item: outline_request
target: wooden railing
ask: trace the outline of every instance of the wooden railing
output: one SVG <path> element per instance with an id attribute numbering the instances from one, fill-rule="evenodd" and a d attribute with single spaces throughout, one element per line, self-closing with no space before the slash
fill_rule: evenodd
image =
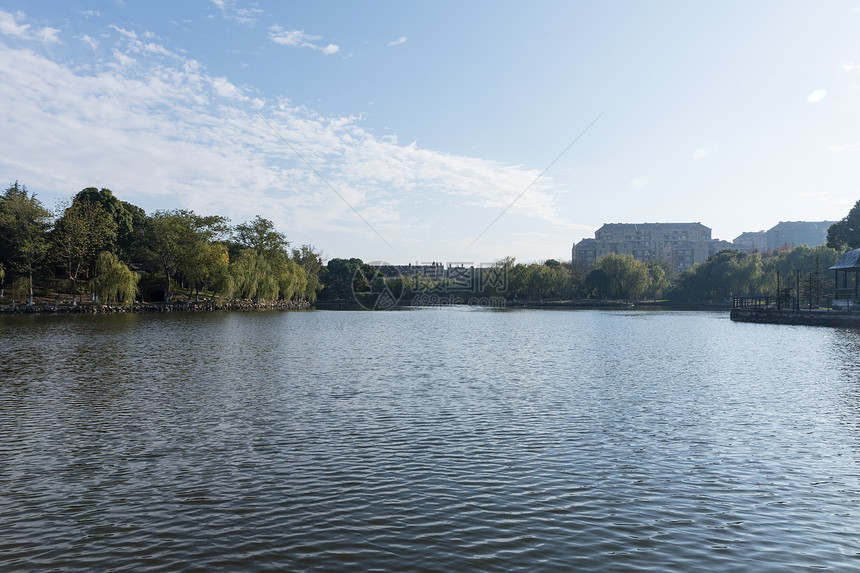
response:
<path id="1" fill-rule="evenodd" d="M 743 297 L 733 297 L 732 308 L 735 309 L 765 309 L 770 308 L 772 296 L 745 296 Z"/>

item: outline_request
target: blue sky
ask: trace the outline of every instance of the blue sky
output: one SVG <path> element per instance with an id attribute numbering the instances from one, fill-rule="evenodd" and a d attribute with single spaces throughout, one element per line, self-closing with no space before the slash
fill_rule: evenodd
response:
<path id="1" fill-rule="evenodd" d="M 570 258 L 570 247 L 606 222 L 702 222 L 713 229 L 713 237 L 730 240 L 744 231 L 767 229 L 782 220 L 835 220 L 844 216 L 860 195 L 860 0 L 752 2 L 539 1 L 535 2 L 240 2 L 231 0 L 70 2 L 0 1 L 0 181 L 24 183 L 50 207 L 87 186 L 104 187 L 147 210 L 185 208 L 242 222 L 259 214 L 274 221 L 294 245 L 313 244 L 328 258 L 357 256 L 367 261 L 487 263 L 509 255 L 523 262 Z"/>

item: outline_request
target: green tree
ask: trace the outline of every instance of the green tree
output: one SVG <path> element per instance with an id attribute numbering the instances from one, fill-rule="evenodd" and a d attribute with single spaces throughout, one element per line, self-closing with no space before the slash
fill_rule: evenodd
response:
<path id="1" fill-rule="evenodd" d="M 247 222 L 236 226 L 234 232 L 234 241 L 238 244 L 240 248 L 249 248 L 254 250 L 260 254 L 268 254 L 282 251 L 290 246 L 284 235 L 276 230 L 273 222 L 258 215 L 253 221 Z"/>
<path id="2" fill-rule="evenodd" d="M 119 200 L 109 189 L 103 188 L 88 187 L 77 193 L 72 202 L 85 201 L 100 205 L 113 222 L 115 226 L 114 231 L 108 242 L 108 250 L 117 254 L 127 260 L 130 255 L 132 243 L 136 237 L 135 226 L 139 227 L 144 223 L 145 217 L 141 209 Z"/>
<path id="3" fill-rule="evenodd" d="M 830 226 L 827 233 L 827 241 L 826 246 L 839 251 L 850 249 L 860 248 L 860 200 L 858 200 L 846 216 L 841 220 Z"/>
<path id="4" fill-rule="evenodd" d="M 147 218 L 145 234 L 145 253 L 151 264 L 164 274 L 165 282 L 165 302 L 170 302 L 171 284 L 171 279 L 180 267 L 184 250 L 194 239 L 194 231 L 190 221 L 192 212 L 179 210 L 171 211 L 159 211 L 155 212 Z"/>
<path id="5" fill-rule="evenodd" d="M 93 276 L 99 252 L 109 249 L 116 232 L 116 223 L 100 204 L 85 198 L 76 197 L 70 206 L 64 209 L 52 232 L 52 240 L 55 260 L 63 265 L 66 278 L 70 281 L 73 303 L 77 304 L 78 280 Z"/>
<path id="6" fill-rule="evenodd" d="M 678 279 L 676 297 L 688 302 L 723 301 L 730 297 L 757 293 L 761 292 L 764 276 L 762 260 L 758 253 L 748 253 L 735 250 L 723 250 L 713 255 L 704 263 L 695 265 L 681 273 Z"/>
<path id="7" fill-rule="evenodd" d="M 803 275 L 809 290 L 812 291 L 813 301 L 817 303 L 823 294 L 833 289 L 833 277 L 828 269 L 835 263 L 839 256 L 840 252 L 823 244 L 812 248 L 806 245 L 800 245 L 789 251 L 785 251 L 763 260 L 763 273 L 761 283 L 762 291 L 777 295 L 777 286 L 785 294 L 785 289 L 796 289 L 797 273 Z"/>
<path id="8" fill-rule="evenodd" d="M 365 290 L 370 287 L 365 281 L 363 276 L 359 272 L 364 265 L 363 260 L 356 258 L 346 259 L 338 258 L 329 260 L 326 266 L 326 286 L 335 299 L 351 298 L 356 289 L 361 290 Z"/>
<path id="9" fill-rule="evenodd" d="M 635 299 L 642 295 L 649 286 L 649 275 L 645 264 L 637 260 L 631 255 L 609 253 L 596 261 L 595 268 L 603 270 L 606 274 L 609 281 L 609 295 L 622 299 Z"/>
<path id="10" fill-rule="evenodd" d="M 139 275 L 130 270 L 115 254 L 108 251 L 104 251 L 99 254 L 97 265 L 97 275 L 93 285 L 93 290 L 101 300 L 108 304 L 120 304 L 131 307 L 138 292 Z"/>
<path id="11" fill-rule="evenodd" d="M 593 268 L 585 278 L 583 287 L 587 295 L 591 297 L 604 298 L 610 296 L 611 284 L 609 276 L 602 268 Z"/>
<path id="12" fill-rule="evenodd" d="M 147 216 L 144 210 L 137 206 L 127 202 L 121 201 L 122 206 L 129 215 L 131 222 L 131 231 L 127 232 L 117 233 L 116 251 L 119 257 L 126 262 L 130 262 L 133 258 L 138 259 L 143 258 L 143 254 L 145 246 L 145 236 L 147 220 Z"/>
<path id="13" fill-rule="evenodd" d="M 182 235 L 183 244 L 179 260 L 179 267 L 178 272 L 190 290 L 195 292 L 195 301 L 199 301 L 199 292 L 201 287 L 207 287 L 212 288 L 223 276 L 224 267 L 229 261 L 225 248 L 217 239 L 225 234 L 228 230 L 226 218 L 221 216 L 199 216 L 190 211 L 180 213 L 183 225 L 189 227 Z"/>
<path id="14" fill-rule="evenodd" d="M 647 291 L 655 300 L 659 297 L 663 296 L 670 286 L 673 270 L 670 264 L 666 261 L 659 259 L 654 259 L 647 262 L 646 266 L 649 278 L 649 285 Z"/>
<path id="15" fill-rule="evenodd" d="M 309 245 L 304 245 L 298 249 L 293 249 L 292 254 L 293 260 L 301 266 L 305 273 L 306 277 L 306 285 L 301 297 L 312 303 L 316 300 L 318 294 L 323 287 L 321 274 L 323 269 L 322 259 L 319 253 L 315 251 L 313 247 Z"/>
<path id="16" fill-rule="evenodd" d="M 166 285 L 165 301 L 170 301 L 171 279 L 175 277 L 181 277 L 199 300 L 199 290 L 201 286 L 214 284 L 219 281 L 222 288 L 226 287 L 229 281 L 224 277 L 225 250 L 218 246 L 218 239 L 228 232 L 227 219 L 221 216 L 200 216 L 189 210 L 174 210 L 170 211 L 157 211 L 147 219 L 145 234 L 145 253 L 151 264 L 164 274 Z"/>
<path id="17" fill-rule="evenodd" d="M 288 249 L 289 243 L 283 233 L 276 230 L 274 224 L 269 220 L 258 216 L 252 221 L 237 225 L 234 231 L 234 244 L 239 250 L 232 273 L 236 291 L 241 297 L 263 301 L 279 299 L 290 300 L 301 298 L 314 300 L 319 289 L 321 262 L 311 247 L 305 246 L 290 253 Z"/>
<path id="18" fill-rule="evenodd" d="M 15 182 L 6 189 L 0 198 L 0 262 L 4 267 L 8 266 L 11 271 L 20 277 L 26 277 L 30 305 L 33 305 L 33 276 L 42 266 L 48 253 L 49 244 L 47 234 L 50 225 L 51 213 L 45 209 L 35 195 L 28 192 L 25 186 Z"/>
<path id="19" fill-rule="evenodd" d="M 273 270 L 264 256 L 253 249 L 248 248 L 241 251 L 235 261 L 231 266 L 231 272 L 233 276 L 235 295 L 243 299 L 265 300 L 277 298 L 279 287 L 277 277 Z"/>

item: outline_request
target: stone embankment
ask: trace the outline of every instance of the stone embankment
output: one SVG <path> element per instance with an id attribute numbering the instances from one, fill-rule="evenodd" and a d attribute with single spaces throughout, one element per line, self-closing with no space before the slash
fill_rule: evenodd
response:
<path id="1" fill-rule="evenodd" d="M 306 301 L 285 301 L 281 300 L 262 303 L 248 300 L 241 301 L 213 302 L 201 302 L 153 303 L 135 304 L 131 306 L 122 306 L 95 304 L 84 304 L 74 305 L 67 303 L 58 303 L 50 304 L 42 303 L 30 305 L 10 305 L 0 306 L 0 312 L 21 314 L 34 313 L 61 314 L 99 314 L 132 313 L 187 312 L 231 311 L 287 310 L 310 309 L 310 303 Z"/>
<path id="2" fill-rule="evenodd" d="M 773 324 L 819 326 L 854 328 L 860 328 L 860 313 L 834 310 L 779 310 L 773 309 L 733 308 L 729 317 L 734 321 Z"/>

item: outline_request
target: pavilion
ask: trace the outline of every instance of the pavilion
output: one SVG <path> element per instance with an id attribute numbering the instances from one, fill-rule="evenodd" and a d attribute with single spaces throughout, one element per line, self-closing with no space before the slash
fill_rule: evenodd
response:
<path id="1" fill-rule="evenodd" d="M 843 254 L 830 269 L 835 271 L 834 299 L 857 299 L 860 292 L 858 278 L 860 278 L 860 249 L 854 249 Z M 854 271 L 854 282 L 853 289 L 848 286 L 847 276 L 849 271 Z M 842 287 L 839 286 L 839 276 L 840 270 L 842 273 Z"/>

